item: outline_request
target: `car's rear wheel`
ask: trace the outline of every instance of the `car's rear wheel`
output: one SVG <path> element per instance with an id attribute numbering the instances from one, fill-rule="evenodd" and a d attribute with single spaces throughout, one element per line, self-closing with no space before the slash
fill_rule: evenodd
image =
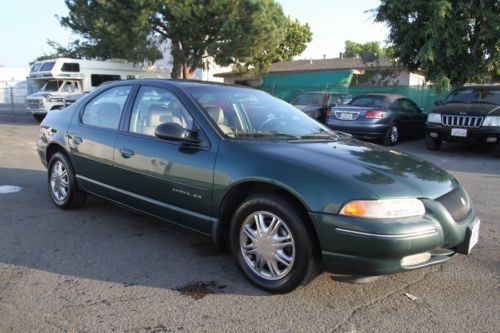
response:
<path id="1" fill-rule="evenodd" d="M 499 157 L 500 157 L 500 143 L 497 143 L 495 148 L 494 155 L 494 156 Z"/>
<path id="2" fill-rule="evenodd" d="M 48 166 L 48 189 L 53 203 L 60 208 L 65 209 L 72 209 L 77 208 L 83 205 L 86 199 L 86 193 L 76 187 L 77 186 L 74 172 L 70 162 L 65 154 L 57 151 L 50 159 Z"/>
<path id="3" fill-rule="evenodd" d="M 281 293 L 288 292 L 308 282 L 317 274 L 318 262 L 314 251 L 315 247 L 310 229 L 306 225 L 305 217 L 297 207 L 281 197 L 276 195 L 257 195 L 249 198 L 240 205 L 233 217 L 230 229 L 230 244 L 231 252 L 239 268 L 250 281 L 259 287 L 272 292 Z"/>
<path id="4" fill-rule="evenodd" d="M 397 125 L 398 124 L 392 124 L 386 133 L 386 134 L 383 140 L 384 145 L 391 146 L 395 145 L 398 143 L 399 139 L 399 129 Z"/>
<path id="5" fill-rule="evenodd" d="M 429 150 L 434 150 L 432 151 L 439 150 L 442 142 L 441 139 L 433 138 L 428 135 L 427 134 L 425 140 L 426 148 Z"/>
<path id="6" fill-rule="evenodd" d="M 46 115 L 47 114 L 34 114 L 32 115 L 35 120 L 40 123 L 41 122 L 42 122 Z"/>

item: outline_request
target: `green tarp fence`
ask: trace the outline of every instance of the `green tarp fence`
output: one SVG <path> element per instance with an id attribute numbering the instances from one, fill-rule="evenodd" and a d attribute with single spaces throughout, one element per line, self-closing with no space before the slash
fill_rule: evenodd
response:
<path id="1" fill-rule="evenodd" d="M 262 85 L 259 89 L 263 90 L 277 97 L 289 102 L 301 93 L 309 91 L 336 91 L 350 93 L 352 96 L 367 93 L 392 93 L 404 95 L 415 101 L 419 106 L 424 108 L 427 113 L 433 109 L 435 101 L 446 97 L 449 92 L 444 90 L 438 92 L 435 88 L 426 86 L 398 86 L 376 87 L 350 87 L 351 80 L 353 74 L 352 70 L 347 70 L 343 71 L 338 71 L 306 73 L 270 74 L 264 76 Z"/>
<path id="2" fill-rule="evenodd" d="M 263 78 L 263 83 L 260 89 L 269 93 L 286 101 L 290 101 L 301 93 L 307 91 L 319 91 L 323 90 L 328 91 L 344 90 L 348 88 L 352 79 L 353 71 L 351 70 L 344 70 L 340 71 L 328 71 L 308 73 L 267 74 Z"/>

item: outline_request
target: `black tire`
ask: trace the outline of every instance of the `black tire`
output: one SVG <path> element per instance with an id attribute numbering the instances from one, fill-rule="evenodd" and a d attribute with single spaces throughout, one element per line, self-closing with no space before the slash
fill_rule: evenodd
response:
<path id="1" fill-rule="evenodd" d="M 441 139 L 439 139 L 433 138 L 428 135 L 426 135 L 425 142 L 426 148 L 429 150 L 435 151 L 440 149 L 442 143 Z"/>
<path id="2" fill-rule="evenodd" d="M 305 285 L 319 273 L 319 264 L 314 235 L 307 220 L 307 216 L 293 204 L 278 195 L 270 194 L 263 194 L 249 197 L 239 206 L 232 218 L 229 237 L 230 250 L 239 268 L 252 283 L 261 288 L 274 293 L 284 293 L 289 292 L 301 285 Z M 254 239 L 249 238 L 247 233 L 243 232 L 243 226 L 248 227 L 255 221 L 255 214 L 267 214 L 264 225 L 271 234 L 272 240 L 267 238 L 272 244 L 266 242 L 266 236 L 261 237 L 258 230 L 254 235 Z M 275 223 L 280 227 L 272 228 L 272 222 L 266 225 L 271 215 L 275 217 L 283 224 Z M 255 254 L 243 254 L 243 248 L 239 244 L 256 249 Z M 282 238 L 280 245 L 291 243 L 295 244 L 281 247 L 276 251 L 275 243 L 276 237 Z M 286 265 L 276 257 L 283 258 L 294 258 Z M 267 272 L 275 271 L 275 277 L 262 276 Z M 258 260 L 257 249 L 262 249 L 262 254 Z M 258 261 L 267 261 L 261 265 L 257 265 Z M 258 266 L 262 267 L 261 273 L 257 272 Z M 273 260 L 275 266 L 269 264 Z M 275 254 L 281 251 L 280 256 Z M 255 260 L 252 264 L 252 255 Z M 251 241 L 249 245 L 245 240 Z M 265 258 L 276 258 L 269 260 Z"/>
<path id="3" fill-rule="evenodd" d="M 75 176 L 71 163 L 65 154 L 61 152 L 56 152 L 50 159 L 48 166 L 48 190 L 53 203 L 58 207 L 64 209 L 75 209 L 82 206 L 85 202 L 87 196 L 86 193 L 81 190 L 77 187 Z"/>
<path id="4" fill-rule="evenodd" d="M 494 156 L 496 157 L 500 157 L 500 143 L 497 143 L 494 151 Z"/>
<path id="5" fill-rule="evenodd" d="M 47 115 L 45 114 L 32 114 L 33 118 L 38 122 L 41 123 L 45 117 Z"/>
<path id="6" fill-rule="evenodd" d="M 393 123 L 389 128 L 385 135 L 384 139 L 383 140 L 383 144 L 387 146 L 392 146 L 396 145 L 399 141 L 399 128 L 397 124 Z"/>

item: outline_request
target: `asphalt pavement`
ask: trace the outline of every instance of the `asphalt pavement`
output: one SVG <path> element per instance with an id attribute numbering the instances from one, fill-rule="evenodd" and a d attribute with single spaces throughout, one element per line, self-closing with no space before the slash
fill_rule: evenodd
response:
<path id="1" fill-rule="evenodd" d="M 253 287 L 240 273 L 229 255 L 218 252 L 207 237 L 188 230 L 130 212 L 103 200 L 92 198 L 80 210 L 62 211 L 51 203 L 47 191 L 46 172 L 35 151 L 39 125 L 26 113 L 1 111 L 0 116 L 0 332 L 205 332 L 236 331 L 265 332 L 498 332 L 500 325 L 500 159 L 494 158 L 491 148 L 445 144 L 440 152 L 427 152 L 422 139 L 401 142 L 395 149 L 417 155 L 451 172 L 466 188 L 482 221 L 479 243 L 470 256 L 459 255 L 444 264 L 411 272 L 382 277 L 370 284 L 354 284 L 342 281 L 340 277 L 323 273 L 307 286 L 285 295 L 272 295 Z"/>

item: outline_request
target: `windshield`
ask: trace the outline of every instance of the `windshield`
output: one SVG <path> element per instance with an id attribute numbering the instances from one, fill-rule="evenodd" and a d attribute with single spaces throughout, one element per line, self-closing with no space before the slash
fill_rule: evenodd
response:
<path id="1" fill-rule="evenodd" d="M 316 93 L 304 93 L 295 98 L 292 102 L 293 105 L 306 105 L 323 106 L 325 102 L 326 94 Z"/>
<path id="2" fill-rule="evenodd" d="M 57 80 L 53 81 L 49 81 L 46 83 L 44 85 L 41 90 L 41 91 L 46 92 L 54 92 L 58 91 L 60 86 L 62 85 L 63 81 Z"/>
<path id="3" fill-rule="evenodd" d="M 237 138 L 266 139 L 278 140 L 311 139 L 322 139 L 329 140 L 336 138 L 336 134 L 291 105 L 262 91 L 245 88 L 234 87 L 196 85 L 183 88 L 187 93 L 194 97 L 227 138 Z"/>
<path id="4" fill-rule="evenodd" d="M 353 106 L 368 107 L 384 108 L 386 107 L 386 103 L 385 96 L 371 95 L 362 95 L 354 97 L 349 103 L 346 104 Z"/>
<path id="5" fill-rule="evenodd" d="M 457 90 L 451 93 L 446 100 L 447 103 L 483 103 L 500 105 L 500 89 L 489 88 L 482 88 L 478 89 L 470 88 L 463 89 Z"/>

